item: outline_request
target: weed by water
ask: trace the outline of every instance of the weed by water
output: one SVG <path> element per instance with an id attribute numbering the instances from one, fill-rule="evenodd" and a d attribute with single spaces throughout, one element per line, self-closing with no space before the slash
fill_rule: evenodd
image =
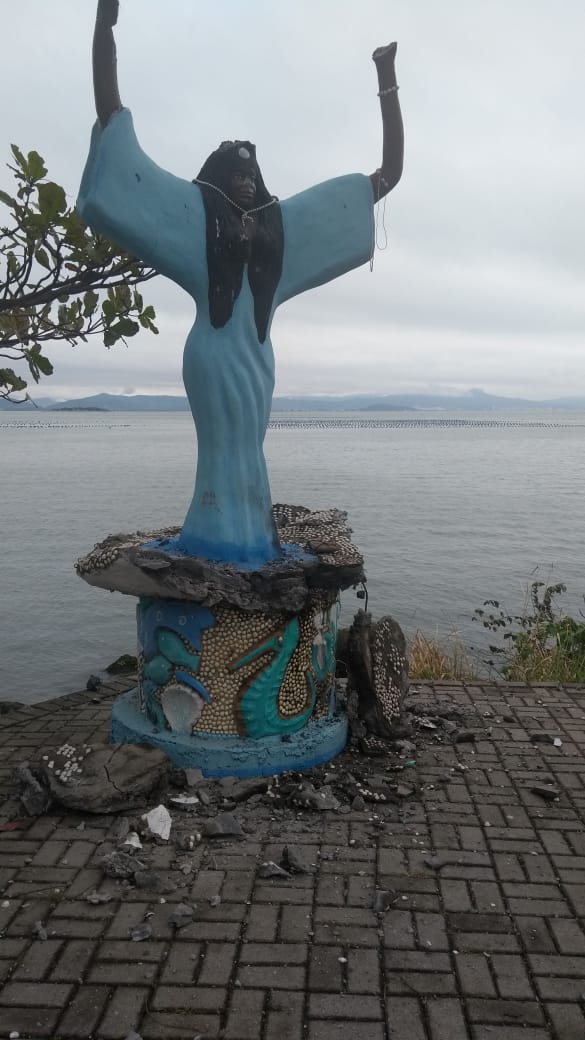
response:
<path id="1" fill-rule="evenodd" d="M 523 613 L 516 615 L 508 613 L 497 600 L 486 600 L 482 606 L 493 608 L 490 612 L 480 608 L 475 611 L 473 620 L 480 622 L 489 631 L 497 633 L 502 637 L 503 645 L 490 645 L 489 650 L 494 657 L 487 663 L 509 681 L 570 683 L 585 682 L 585 621 L 566 616 L 555 602 L 567 589 L 563 583 L 550 584 L 542 581 L 534 581 L 529 588 Z M 582 620 L 585 615 L 579 611 Z"/>
<path id="2" fill-rule="evenodd" d="M 441 638 L 437 635 L 432 639 L 418 631 L 408 644 L 409 678 L 415 681 L 449 680 L 456 681 L 474 681 L 477 677 L 476 669 L 457 633 L 453 633 L 445 638 Z"/>

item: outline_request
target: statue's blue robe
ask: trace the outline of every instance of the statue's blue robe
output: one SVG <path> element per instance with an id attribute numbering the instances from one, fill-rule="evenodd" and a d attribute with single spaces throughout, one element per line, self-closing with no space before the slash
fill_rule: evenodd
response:
<path id="1" fill-rule="evenodd" d="M 198 456 L 194 495 L 181 532 L 180 544 L 189 554 L 250 566 L 278 557 L 280 549 L 272 518 L 270 492 L 263 448 L 274 386 L 274 356 L 269 334 L 263 344 L 258 341 L 252 297 L 246 270 L 230 321 L 221 328 L 213 328 L 209 319 L 205 213 L 200 188 L 159 168 L 142 150 L 135 135 L 130 111 L 124 108 L 112 116 L 105 128 L 96 125 L 76 207 L 85 223 L 184 288 L 196 302 L 196 319 L 184 349 L 183 377 L 197 432 Z M 277 306 L 293 296 L 324 283 L 368 261 L 373 251 L 373 199 L 370 178 L 356 174 L 330 180 L 281 202 L 284 234 L 283 270 L 274 298 L 271 318 Z"/>

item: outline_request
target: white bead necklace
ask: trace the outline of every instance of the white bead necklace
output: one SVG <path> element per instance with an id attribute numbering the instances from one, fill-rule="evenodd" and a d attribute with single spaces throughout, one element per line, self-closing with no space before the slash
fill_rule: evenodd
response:
<path id="1" fill-rule="evenodd" d="M 242 225 L 245 225 L 246 221 L 251 219 L 251 215 L 261 211 L 271 206 L 278 201 L 274 195 L 269 202 L 265 203 L 260 206 L 246 210 L 233 200 L 216 185 L 206 181 L 194 179 L 193 183 L 206 186 L 211 188 L 218 192 L 221 196 L 240 212 Z"/>

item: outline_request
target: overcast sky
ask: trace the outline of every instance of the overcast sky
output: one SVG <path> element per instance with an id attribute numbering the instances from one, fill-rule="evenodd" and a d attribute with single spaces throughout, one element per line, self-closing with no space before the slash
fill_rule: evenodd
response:
<path id="1" fill-rule="evenodd" d="M 387 249 L 376 254 L 373 275 L 367 266 L 333 283 L 290 301 L 277 312 L 272 330 L 277 367 L 277 393 L 444 391 L 459 393 L 472 387 L 535 398 L 585 393 L 585 4 L 574 0 L 329 0 L 122 0 L 117 35 L 122 101 L 132 109 L 141 144 L 158 163 L 189 180 L 222 138 L 255 140 L 267 189 L 283 198 L 329 177 L 351 172 L 372 173 L 381 160 L 381 124 L 372 49 L 398 39 L 397 67 L 406 138 L 405 174 L 386 205 Z M 2 55 L 0 91 L 3 160 L 8 162 L 10 142 L 43 154 L 51 174 L 75 198 L 94 116 L 90 58 L 94 0 L 2 0 Z M 182 348 L 194 315 L 191 298 L 160 277 L 144 291 L 157 308 L 160 337 L 143 335 L 108 352 L 99 344 L 52 348 L 55 376 L 42 384 L 41 395 L 70 396 L 99 392 L 180 393 Z"/>

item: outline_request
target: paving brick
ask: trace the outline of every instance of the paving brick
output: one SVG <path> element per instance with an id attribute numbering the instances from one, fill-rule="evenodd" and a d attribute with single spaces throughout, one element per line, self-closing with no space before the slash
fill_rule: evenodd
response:
<path id="1" fill-rule="evenodd" d="M 10 982 L 0 990 L 0 1005 L 16 1007 L 20 1006 L 35 1008 L 60 1008 L 65 1005 L 72 991 L 72 987 L 66 984 Z"/>
<path id="2" fill-rule="evenodd" d="M 349 950 L 347 954 L 347 988 L 350 993 L 379 994 L 380 990 L 380 960 L 377 950 L 369 949 Z"/>
<path id="3" fill-rule="evenodd" d="M 251 906 L 245 926 L 244 936 L 248 941 L 265 942 L 272 942 L 276 940 L 279 916 L 279 910 L 278 906 L 263 905 L 261 906 Z"/>
<path id="4" fill-rule="evenodd" d="M 243 965 L 238 968 L 237 977 L 240 984 L 247 989 L 280 989 L 298 991 L 303 991 L 305 980 L 305 971 L 304 967 L 285 965 L 272 966 L 268 965 Z"/>
<path id="5" fill-rule="evenodd" d="M 575 1003 L 565 1004 L 548 1003 L 546 1007 L 546 1011 L 555 1032 L 556 1040 L 582 1040 L 585 1035 L 585 1013 L 582 1006 Z"/>
<path id="6" fill-rule="evenodd" d="M 518 941 L 516 936 L 502 933 L 460 932 L 453 937 L 453 946 L 463 952 L 481 952 L 485 951 L 492 952 L 518 952 Z"/>
<path id="7" fill-rule="evenodd" d="M 304 964 L 307 959 L 307 947 L 303 944 L 281 943 L 270 944 L 248 943 L 242 946 L 240 957 L 241 963 L 254 964 Z"/>
<path id="8" fill-rule="evenodd" d="M 384 1040 L 384 1027 L 382 1023 L 366 1020 L 346 1022 L 334 1021 L 317 1021 L 309 1022 L 307 1040 L 359 1040 Z"/>
<path id="9" fill-rule="evenodd" d="M 209 1013 L 199 1012 L 152 1012 L 148 1011 L 140 1023 L 140 1035 L 146 1040 L 191 1040 L 193 1036 L 210 1037 L 220 1037 L 220 1015 Z"/>
<path id="10" fill-rule="evenodd" d="M 303 1019 L 304 1007 L 304 993 L 289 993 L 282 991 L 271 991 L 269 1001 L 269 1008 L 266 1018 L 265 1040 L 302 1040 L 304 1033 L 304 1023 Z"/>
<path id="11" fill-rule="evenodd" d="M 472 1033 L 473 1040 L 549 1040 L 549 1034 L 547 1030 L 538 1028 L 514 1027 L 507 1025 L 501 1027 L 490 1025 L 474 1025 Z"/>
<path id="12" fill-rule="evenodd" d="M 79 1038 L 79 1040 L 86 1040 L 93 1032 L 97 1025 L 109 998 L 110 990 L 106 987 L 85 985 L 80 987 L 70 1004 L 59 1026 L 59 1035 L 64 1037 Z"/>
<path id="13" fill-rule="evenodd" d="M 312 906 L 308 906 L 282 907 L 279 930 L 279 939 L 286 943 L 298 943 L 308 940 L 312 929 Z"/>
<path id="14" fill-rule="evenodd" d="M 429 1002 L 427 1007 L 429 1020 L 430 1033 L 433 1040 L 468 1040 L 468 1030 L 461 1009 L 459 999 L 443 999 L 439 998 Z"/>
<path id="15" fill-rule="evenodd" d="M 544 1015 L 541 1007 L 534 999 L 526 1001 L 502 1000 L 493 1000 L 472 998 L 466 1000 L 466 1008 L 469 1019 L 473 1022 L 497 1024 L 540 1025 L 544 1024 Z"/>
<path id="16" fill-rule="evenodd" d="M 491 958 L 491 966 L 496 978 L 498 990 L 501 997 L 514 1000 L 530 999 L 534 998 L 534 992 L 521 956 L 493 954 Z"/>
<path id="17" fill-rule="evenodd" d="M 229 945 L 209 943 L 206 948 L 205 954 L 197 980 L 199 986 L 227 986 L 235 966 L 235 948 Z M 176 946 L 171 952 L 171 956 L 175 952 Z M 165 977 L 163 981 L 170 981 Z"/>
<path id="18" fill-rule="evenodd" d="M 61 953 L 51 973 L 51 982 L 76 982 L 82 978 L 97 949 L 97 942 L 90 941 L 70 940 L 65 943 Z"/>
<path id="19" fill-rule="evenodd" d="M 3 1035 L 8 1037 L 11 1032 L 33 1036 L 37 1038 L 52 1038 L 56 1035 L 55 1028 L 61 1013 L 59 1010 L 47 1008 L 16 1007 L 12 1008 L 2 1006 L 1 1013 L 1 1026 Z"/>
<path id="20" fill-rule="evenodd" d="M 10 937 L 30 937 L 36 922 L 45 920 L 51 908 L 51 903 L 47 900 L 33 900 L 22 906 L 17 905 L 17 912 L 15 915 L 12 906 L 9 912 L 10 923 L 4 932 Z"/>
<path id="21" fill-rule="evenodd" d="M 449 949 L 449 942 L 447 937 L 443 915 L 427 913 L 415 913 L 415 921 L 419 946 L 425 947 L 437 951 Z"/>
<path id="22" fill-rule="evenodd" d="M 566 919 L 550 919 L 548 923 L 561 954 L 581 954 L 585 955 L 585 934 L 581 926 L 577 921 Z"/>
<path id="23" fill-rule="evenodd" d="M 211 1012 L 222 1010 L 227 998 L 227 989 L 219 987 L 189 987 L 165 985 L 159 985 L 156 989 L 150 1004 L 151 1009 L 158 1011 L 168 1010 L 207 1011 Z"/>
<path id="24" fill-rule="evenodd" d="M 323 906 L 327 905 L 338 906 L 345 906 L 345 886 L 343 878 L 331 876 L 320 877 L 317 883 L 317 891 L 316 900 L 319 905 Z"/>
<path id="25" fill-rule="evenodd" d="M 450 911 L 470 911 L 472 907 L 468 885 L 466 881 L 442 878 L 440 884 L 441 896 L 445 910 Z"/>
<path id="26" fill-rule="evenodd" d="M 118 1040 L 132 1030 L 138 1031 L 139 1024 L 143 1009 L 148 999 L 149 993 L 148 988 L 125 986 L 120 986 L 115 990 L 111 1001 L 107 1008 L 105 1015 L 99 1027 L 98 1035 L 105 1040 Z"/>
<path id="27" fill-rule="evenodd" d="M 340 960 L 344 955 L 343 947 L 337 946 L 316 945 L 312 947 L 310 956 L 308 978 L 308 988 L 312 991 L 332 992 L 337 993 L 341 992 L 343 983 L 343 967 Z M 360 956 L 363 951 L 359 950 Z"/>
<path id="28" fill-rule="evenodd" d="M 72 867 L 81 868 L 86 866 L 95 851 L 95 844 L 84 840 L 76 840 L 71 844 L 62 858 L 61 865 Z"/>
<path id="29" fill-rule="evenodd" d="M 233 992 L 226 1024 L 225 1035 L 226 1040 L 257 1040 L 261 1035 L 263 1014 L 266 1001 L 266 993 L 261 990 L 250 990 L 242 989 Z"/>
<path id="30" fill-rule="evenodd" d="M 489 967 L 489 963 L 483 954 L 460 954 L 454 959 L 461 989 L 465 996 L 474 997 L 496 997 L 496 991 Z"/>
<path id="31" fill-rule="evenodd" d="M 485 915 L 477 913 L 451 913 L 448 917 L 449 927 L 453 930 L 464 932 L 474 932 L 485 931 L 491 933 L 512 933 L 514 930 L 514 925 L 511 919 L 506 916 L 493 914 Z"/>
<path id="32" fill-rule="evenodd" d="M 39 849 L 33 858 L 32 862 L 34 866 L 56 866 L 63 858 L 66 852 L 68 846 L 68 842 L 47 840 Z"/>
<path id="33" fill-rule="evenodd" d="M 583 980 L 573 977 L 541 977 L 537 976 L 535 980 L 536 991 L 542 1000 L 561 1001 L 577 1001 L 581 1000 L 583 993 Z"/>
<path id="34" fill-rule="evenodd" d="M 389 1040 L 427 1040 L 427 1034 L 424 1024 L 420 1001 L 415 998 L 409 997 L 388 997 L 386 1001 L 386 1020 Z"/>
<path id="35" fill-rule="evenodd" d="M 556 948 L 548 928 L 548 923 L 545 919 L 534 917 L 522 917 L 516 919 L 516 925 L 517 929 L 520 934 L 523 947 L 527 952 L 542 953 L 556 953 Z"/>
<path id="36" fill-rule="evenodd" d="M 384 917 L 384 939 L 386 946 L 395 949 L 414 949 L 415 945 L 414 918 L 410 911 L 391 910 Z"/>
<path id="37" fill-rule="evenodd" d="M 37 940 L 31 945 L 22 961 L 16 968 L 12 976 L 13 981 L 43 981 L 49 973 L 52 965 L 63 945 L 61 940 L 49 940 L 43 941 Z"/>
<path id="38" fill-rule="evenodd" d="M 317 943 L 343 944 L 349 946 L 356 946 L 377 947 L 378 939 L 374 921 L 369 928 L 354 926 L 345 926 L 341 924 L 330 925 L 326 924 L 316 924 L 314 928 L 314 936 Z"/>
<path id="39" fill-rule="evenodd" d="M 156 978 L 158 971 L 158 965 L 145 962 L 120 962 L 110 963 L 100 962 L 92 966 L 86 981 L 93 985 L 114 986 L 118 985 L 123 981 L 124 985 L 143 985 L 152 983 Z"/>
<path id="40" fill-rule="evenodd" d="M 382 1010 L 380 1001 L 377 997 L 363 996 L 355 996 L 347 994 L 332 995 L 327 993 L 310 993 L 308 1000 L 308 1012 L 309 1018 L 339 1019 L 346 1020 L 376 1020 L 382 1018 Z"/>

